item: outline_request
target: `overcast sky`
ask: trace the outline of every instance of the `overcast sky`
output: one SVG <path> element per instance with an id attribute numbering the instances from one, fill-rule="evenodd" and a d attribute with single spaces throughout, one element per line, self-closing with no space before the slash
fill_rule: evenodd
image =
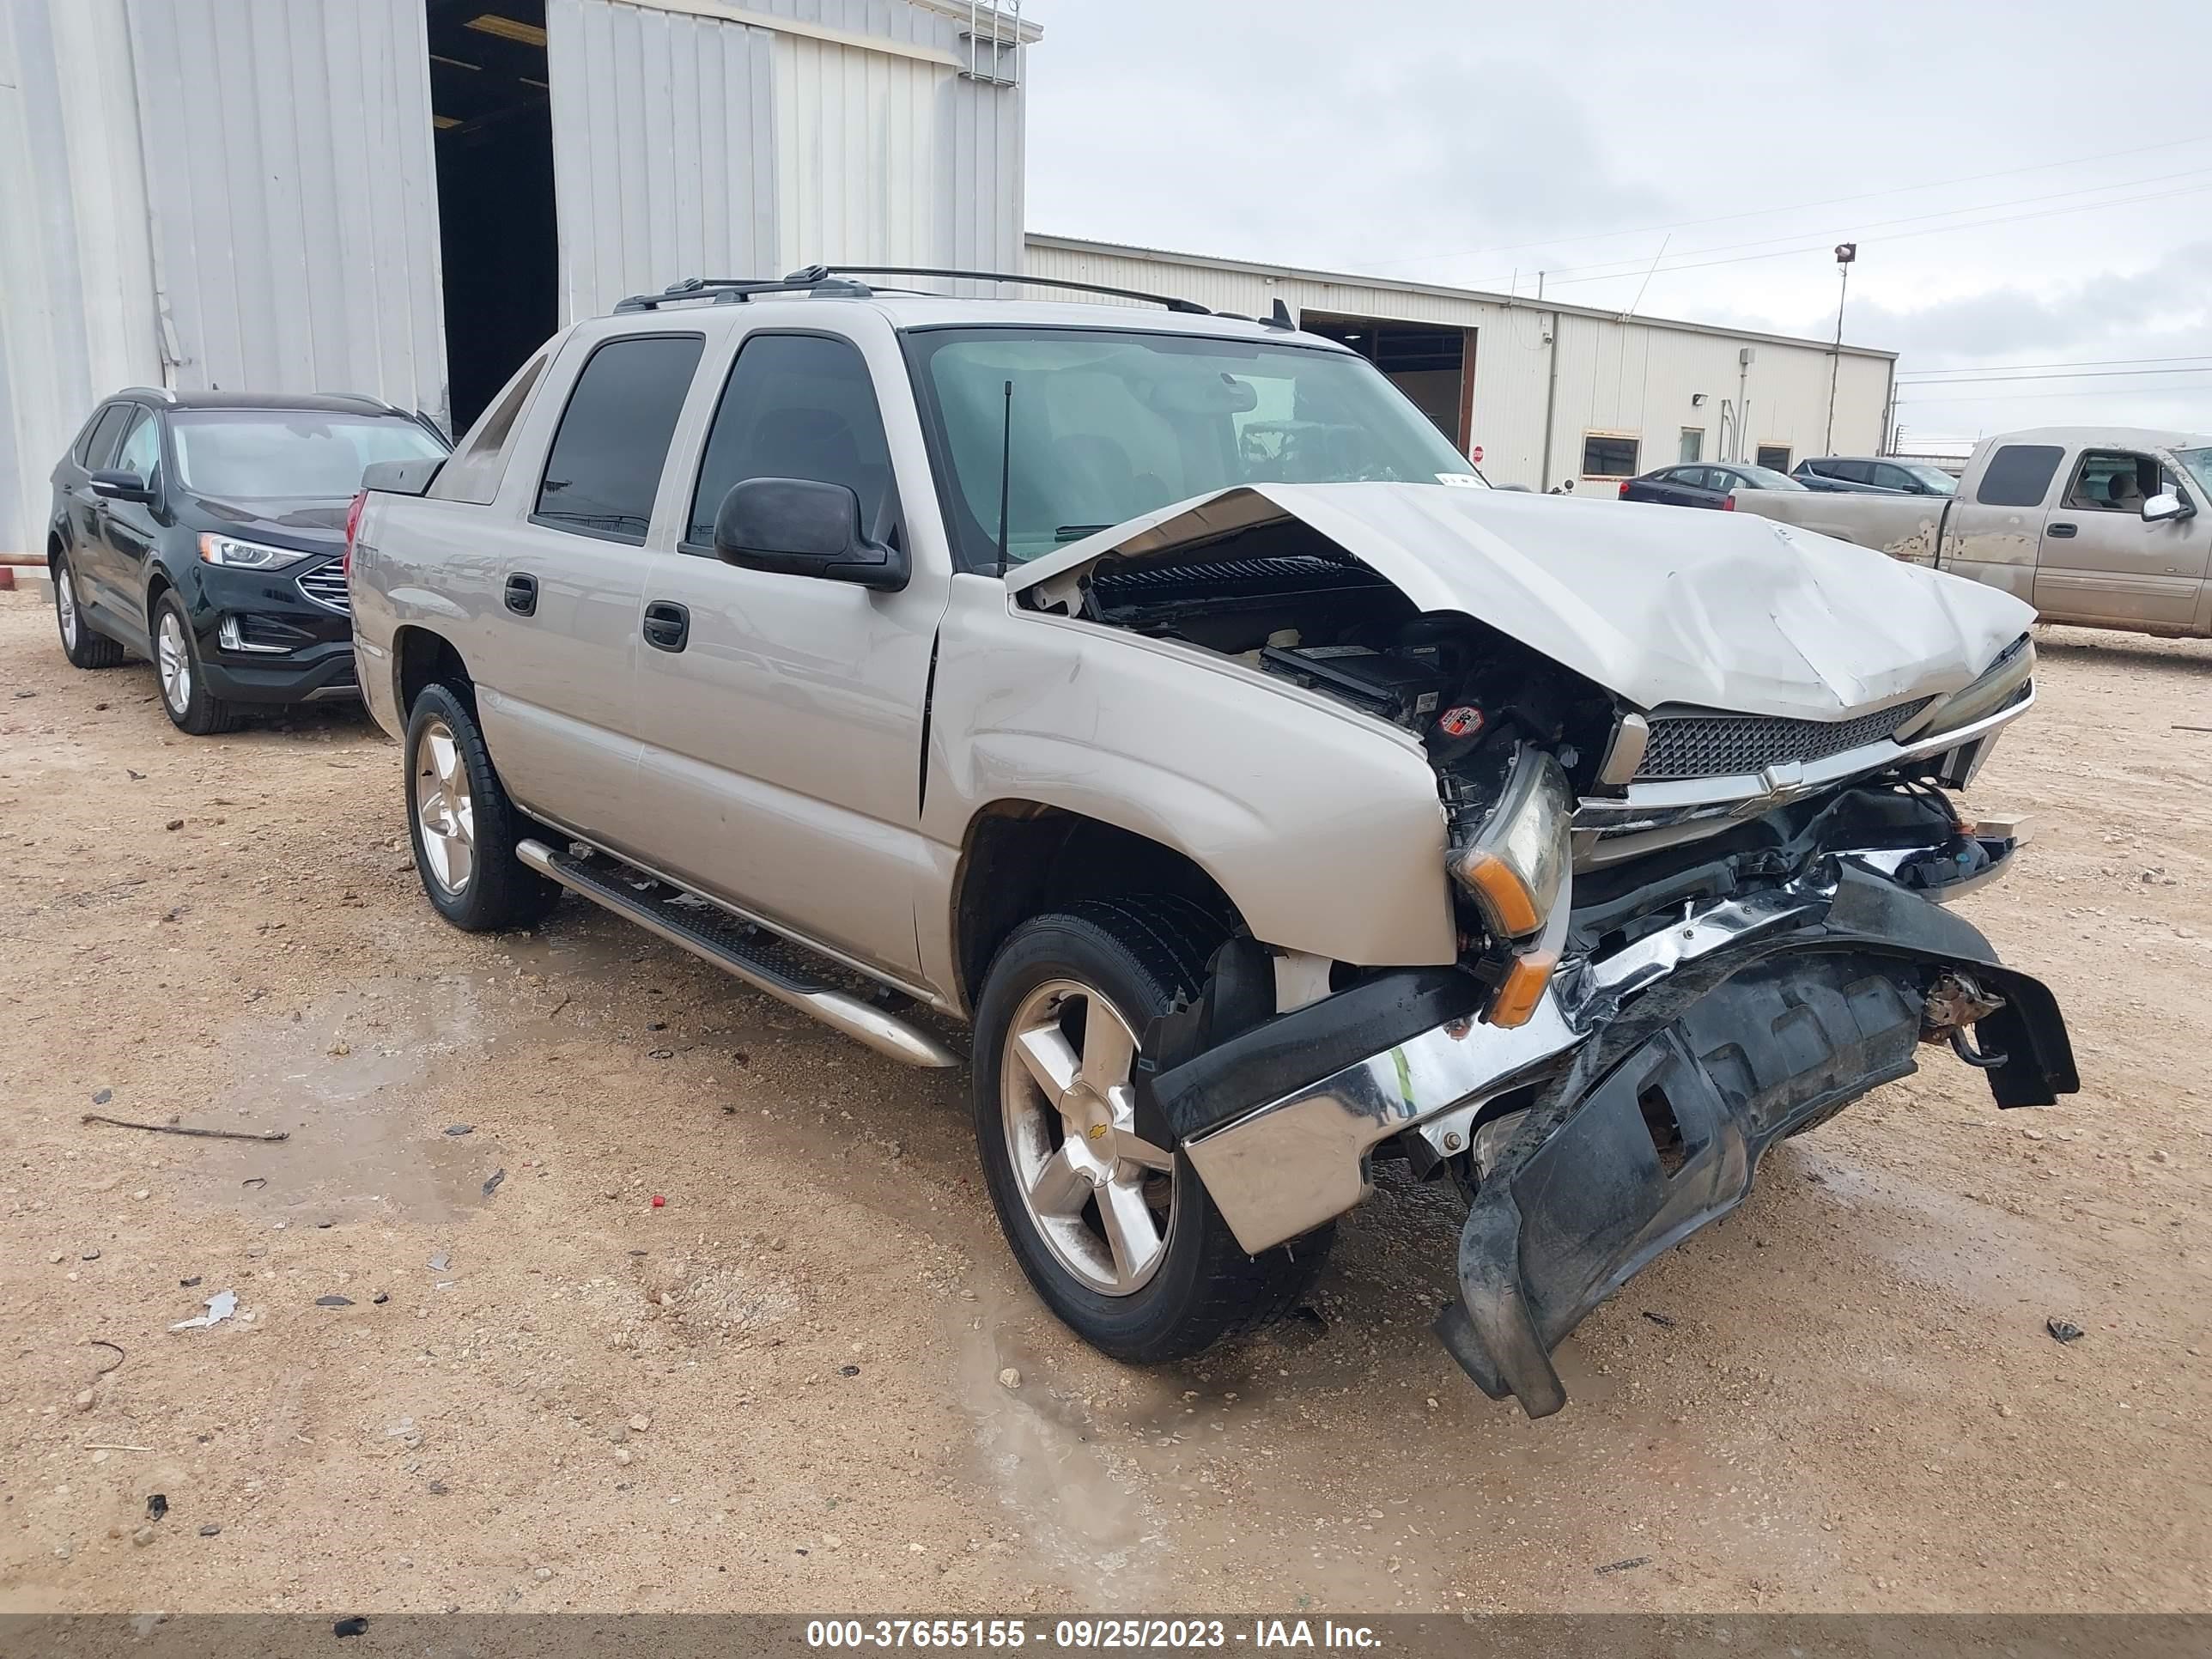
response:
<path id="1" fill-rule="evenodd" d="M 1994 5 L 1492 5 L 1455 0 L 1030 0 L 1047 37 L 1029 58 L 1028 224 L 1034 230 L 1194 252 L 1531 294 L 1542 268 L 1547 298 L 1824 337 L 1833 331 L 1838 285 L 1832 244 L 1858 242 L 1844 325 L 1847 340 L 1899 350 L 1905 444 L 2047 422 L 2109 420 L 2212 430 L 2212 4 L 2164 0 L 2113 9 L 2034 0 Z M 1912 383 L 1920 374 L 2014 365 L 2008 382 Z"/>

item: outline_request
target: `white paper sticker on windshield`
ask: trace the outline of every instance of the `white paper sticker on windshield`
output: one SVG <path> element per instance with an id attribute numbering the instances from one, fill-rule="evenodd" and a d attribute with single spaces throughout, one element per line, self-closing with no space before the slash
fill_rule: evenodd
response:
<path id="1" fill-rule="evenodd" d="M 1435 475 L 1437 482 L 1443 485 L 1469 488 L 1486 488 L 1485 482 L 1476 475 L 1469 473 L 1440 473 Z"/>

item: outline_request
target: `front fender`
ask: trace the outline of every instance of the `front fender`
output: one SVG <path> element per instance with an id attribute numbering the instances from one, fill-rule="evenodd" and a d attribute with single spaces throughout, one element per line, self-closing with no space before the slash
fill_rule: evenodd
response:
<path id="1" fill-rule="evenodd" d="M 1284 948 L 1367 966 L 1450 963 L 1457 947 L 1445 872 L 1446 830 L 1433 772 L 1414 738 L 1322 698 L 1192 647 L 1061 617 L 1012 611 L 999 581 L 958 579 L 940 641 L 926 763 L 925 833 L 951 869 L 975 816 L 995 802 L 1017 799 L 1081 814 L 1146 837 L 1190 858 L 1226 892 L 1257 938 Z"/>

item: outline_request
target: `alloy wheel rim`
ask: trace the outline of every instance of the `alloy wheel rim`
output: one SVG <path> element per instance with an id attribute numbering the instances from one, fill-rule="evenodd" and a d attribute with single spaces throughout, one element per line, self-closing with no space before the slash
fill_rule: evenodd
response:
<path id="1" fill-rule="evenodd" d="M 189 707 L 192 689 L 192 669 L 181 623 L 173 611 L 164 611 L 158 628 L 157 668 L 162 692 L 170 708 L 181 714 Z"/>
<path id="2" fill-rule="evenodd" d="M 1108 999 L 1080 981 L 1060 978 L 1038 986 L 1021 1002 L 1011 1024 L 1001 1062 L 1002 1120 L 1010 1165 L 1029 1218 L 1057 1261 L 1087 1288 L 1110 1297 L 1131 1296 L 1150 1282 L 1164 1260 L 1179 1187 L 1173 1152 L 1142 1138 L 1134 1127 L 1133 1078 L 1138 1043 L 1132 1024 Z"/>
<path id="3" fill-rule="evenodd" d="M 453 731 L 444 721 L 434 719 L 426 723 L 417 740 L 413 768 L 416 787 L 416 817 L 424 861 L 433 879 L 448 894 L 465 891 L 472 876 L 475 860 L 472 793 L 467 768 Z"/>
<path id="4" fill-rule="evenodd" d="M 55 580 L 56 602 L 60 630 L 65 647 L 73 649 L 77 642 L 78 617 L 71 575 L 65 564 L 57 570 Z"/>

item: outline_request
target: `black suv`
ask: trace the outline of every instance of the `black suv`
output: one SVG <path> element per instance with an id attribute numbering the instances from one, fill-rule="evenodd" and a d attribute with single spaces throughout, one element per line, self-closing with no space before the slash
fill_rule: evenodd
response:
<path id="1" fill-rule="evenodd" d="M 346 517 L 368 464 L 444 455 L 448 445 L 427 420 L 365 397 L 173 392 L 133 387 L 97 408 L 54 471 L 47 549 L 62 645 L 71 664 L 85 669 L 114 666 L 130 651 L 155 662 L 164 707 L 178 727 L 198 735 L 236 726 L 243 706 L 358 696 L 343 557 Z"/>

